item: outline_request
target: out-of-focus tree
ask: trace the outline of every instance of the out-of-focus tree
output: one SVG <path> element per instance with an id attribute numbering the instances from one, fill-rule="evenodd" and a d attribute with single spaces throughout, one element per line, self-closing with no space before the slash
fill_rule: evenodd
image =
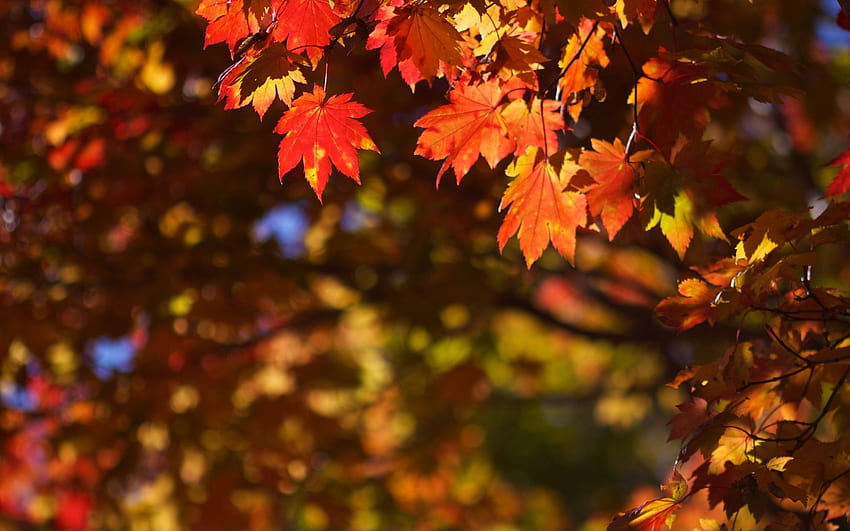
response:
<path id="1" fill-rule="evenodd" d="M 654 496 L 645 487 L 671 476 L 665 496 L 618 516 L 611 528 L 660 529 L 678 513 L 675 529 L 828 529 L 845 521 L 848 473 L 847 296 L 847 158 L 850 105 L 846 21 L 832 3 L 659 0 L 494 2 L 270 0 L 11 1 L 0 6 L 0 195 L 0 529 L 70 529 L 522 530 L 604 529 L 620 509 Z"/>

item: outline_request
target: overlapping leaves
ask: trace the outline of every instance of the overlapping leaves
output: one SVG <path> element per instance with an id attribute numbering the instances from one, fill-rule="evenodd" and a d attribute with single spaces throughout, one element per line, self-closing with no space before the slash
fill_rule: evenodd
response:
<path id="1" fill-rule="evenodd" d="M 548 171 L 518 172 L 528 151 L 553 160 L 561 188 L 547 197 L 556 203 L 576 200 L 571 232 L 604 228 L 612 239 L 638 210 L 647 229 L 658 226 L 679 255 L 683 257 L 697 231 L 716 238 L 726 238 L 715 214 L 717 207 L 740 198 L 719 174 L 720 163 L 709 162 L 710 148 L 700 141 L 713 107 L 726 106 L 728 93 L 747 94 L 768 99 L 777 97 L 755 92 L 769 85 L 746 82 L 746 75 L 788 70 L 777 51 L 724 39 L 712 46 L 714 37 L 694 30 L 693 49 L 672 53 L 662 48 L 644 64 L 628 101 L 638 108 L 631 141 L 591 139 L 591 147 L 571 156 L 564 151 L 567 130 L 563 115 L 577 121 L 587 106 L 607 98 L 602 75 L 610 65 L 611 41 L 617 30 L 637 24 L 646 32 L 654 25 L 660 5 L 654 0 L 632 0 L 611 6 L 558 4 L 558 10 L 570 31 L 556 58 L 543 54 L 544 21 L 556 13 L 506 2 L 443 4 L 430 1 L 377 3 L 331 2 L 324 0 L 260 0 L 228 2 L 205 0 L 196 11 L 208 21 L 206 44 L 226 41 L 237 61 L 221 76 L 219 92 L 228 109 L 250 104 L 262 118 L 276 99 L 289 106 L 297 96 L 300 84 L 317 81 L 314 70 L 337 47 L 346 47 L 365 37 L 365 49 L 377 51 L 384 76 L 397 68 L 403 80 L 413 89 L 421 81 L 448 80 L 447 103 L 426 113 L 413 124 L 423 129 L 415 153 L 442 163 L 437 172 L 437 183 L 450 168 L 459 184 L 481 156 L 492 170 L 507 158 L 513 181 L 502 202 L 514 212 L 527 202 L 521 195 L 540 190 L 523 184 L 528 176 L 548 175 Z M 312 153 L 288 151 L 282 167 L 291 170 L 293 159 L 309 160 L 307 178 L 319 194 L 330 171 L 320 170 L 320 150 Z M 510 213 L 505 225 L 526 236 L 520 247 L 529 265 L 540 256 L 543 230 L 520 229 L 518 214 Z M 350 150 L 337 143 L 337 156 L 365 147 L 360 132 L 353 137 L 339 136 L 337 142 L 352 141 Z M 557 68 L 557 78 L 546 88 L 539 87 L 538 74 Z M 555 247 L 571 261 L 574 246 L 558 238 Z M 306 149 L 318 143 L 297 142 L 286 149 Z M 652 150 L 634 148 L 644 138 Z M 356 180 L 357 172 L 348 167 L 342 172 Z M 562 188 L 578 174 L 570 190 Z M 504 248 L 506 228 L 498 236 Z"/>

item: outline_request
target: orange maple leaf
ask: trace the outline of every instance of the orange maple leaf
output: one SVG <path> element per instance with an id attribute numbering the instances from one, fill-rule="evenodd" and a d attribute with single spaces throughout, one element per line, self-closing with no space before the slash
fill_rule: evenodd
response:
<path id="1" fill-rule="evenodd" d="M 367 49 L 380 49 L 382 68 L 385 76 L 397 65 L 404 80 L 412 88 L 421 79 L 430 80 L 445 74 L 447 66 L 460 66 L 462 61 L 461 36 L 439 11 L 424 3 L 419 3 L 409 6 L 397 0 L 392 6 L 383 8 L 377 12 L 378 23 L 367 41 Z"/>
<path id="2" fill-rule="evenodd" d="M 219 93 L 220 99 L 225 99 L 225 109 L 239 108 L 251 103 L 261 120 L 273 101 L 278 97 L 289 106 L 292 102 L 296 83 L 307 83 L 298 65 L 306 63 L 306 58 L 288 51 L 283 44 L 277 43 L 264 49 L 258 54 L 251 56 L 246 55 L 222 75 Z"/>
<path id="3" fill-rule="evenodd" d="M 571 99 L 583 91 L 587 90 L 594 91 L 601 70 L 608 66 L 610 61 L 604 49 L 603 40 L 606 34 L 605 30 L 600 24 L 596 24 L 590 19 L 582 18 L 575 34 L 571 36 L 565 48 L 559 65 L 562 69 L 563 74 L 558 82 L 562 94 L 562 98 L 572 119 L 577 122 L 584 105 L 581 98 Z"/>
<path id="4" fill-rule="evenodd" d="M 663 300 L 656 306 L 655 311 L 657 316 L 661 322 L 669 326 L 676 327 L 682 332 L 707 320 L 712 324 L 714 323 L 713 314 L 714 302 L 722 288 L 712 286 L 696 278 L 682 280 L 678 287 L 679 296 L 670 297 Z"/>
<path id="5" fill-rule="evenodd" d="M 613 144 L 595 138 L 591 140 L 593 150 L 584 150 L 580 156 L 580 166 L 588 171 L 598 184 L 592 187 L 586 194 L 591 215 L 600 216 L 604 225 L 608 232 L 609 240 L 612 240 L 633 213 L 635 200 L 634 196 L 636 172 L 631 163 L 643 161 L 650 155 L 652 151 L 642 151 L 627 157 L 623 143 L 617 138 Z"/>
<path id="6" fill-rule="evenodd" d="M 360 121 L 356 119 L 372 112 L 367 107 L 352 100 L 352 93 L 336 95 L 326 99 L 325 91 L 316 85 L 312 93 L 305 93 L 294 101 L 292 107 L 281 118 L 274 131 L 285 135 L 280 144 L 278 157 L 279 163 L 279 176 L 282 180 L 283 176 L 303 160 L 305 177 L 321 201 L 323 191 L 333 166 L 359 184 L 359 164 L 356 149 L 379 151 L 377 147 Z"/>
<path id="7" fill-rule="evenodd" d="M 530 103 L 521 98 L 512 101 L 502 109 L 501 114 L 508 129 L 509 136 L 517 143 L 513 152 L 517 155 L 523 155 L 528 147 L 544 147 L 544 154 L 553 154 L 558 148 L 558 142 L 557 131 L 565 130 L 564 120 L 559 110 L 559 104 L 553 100 L 542 100 L 534 96 Z"/>
<path id="8" fill-rule="evenodd" d="M 430 111 L 413 125 L 425 128 L 418 140 L 415 154 L 434 160 L 446 158 L 438 173 L 437 186 L 444 174 L 451 166 L 459 183 L 481 154 L 492 169 L 499 161 L 514 151 L 515 143 L 509 138 L 507 127 L 499 111 L 505 106 L 501 102 L 504 92 L 498 78 L 473 85 L 460 82 L 447 94 L 451 103 Z"/>
<path id="9" fill-rule="evenodd" d="M 273 39 L 278 42 L 286 41 L 289 50 L 298 50 L 305 49 L 307 55 L 315 66 L 323 54 L 322 48 L 330 43 L 332 39 L 329 31 L 342 20 L 334 11 L 328 0 L 287 0 L 277 15 L 277 21 L 271 34 Z"/>
<path id="10" fill-rule="evenodd" d="M 508 167 L 507 174 L 515 177 L 506 190 L 499 209 L 511 206 L 498 232 L 498 240 L 501 251 L 511 236 L 518 232 L 520 246 L 528 267 L 538 259 L 550 241 L 562 256 L 573 264 L 574 260 L 577 228 L 586 224 L 586 199 L 581 193 L 565 190 L 569 182 L 559 174 L 545 158 L 538 156 L 538 150 L 531 148 Z"/>
<path id="11" fill-rule="evenodd" d="M 506 35 L 494 43 L 488 53 L 493 56 L 492 62 L 487 66 L 486 71 L 494 73 L 507 82 L 514 77 L 520 77 L 532 83 L 534 79 L 532 72 L 543 68 L 542 64 L 550 60 L 541 53 L 535 45 L 521 35 Z M 494 32 L 489 35 L 498 35 L 498 32 Z M 475 55 L 481 55 L 477 49 Z M 484 47 L 480 45 L 479 49 Z"/>

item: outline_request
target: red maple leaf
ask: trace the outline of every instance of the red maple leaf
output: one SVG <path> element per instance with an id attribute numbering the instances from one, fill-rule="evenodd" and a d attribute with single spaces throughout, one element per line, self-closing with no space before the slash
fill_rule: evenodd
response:
<path id="1" fill-rule="evenodd" d="M 356 119 L 372 112 L 367 107 L 352 100 L 353 94 L 349 93 L 332 96 L 326 99 L 325 91 L 316 85 L 312 93 L 305 93 L 294 101 L 291 109 L 284 113 L 274 131 L 286 135 L 281 141 L 278 154 L 280 179 L 303 160 L 305 177 L 321 201 L 323 191 L 333 166 L 359 184 L 359 163 L 356 151 L 360 149 L 380 152 L 360 121 Z"/>
<path id="2" fill-rule="evenodd" d="M 828 199 L 844 193 L 850 188 L 850 147 L 827 164 L 829 166 L 835 166 L 840 168 L 838 173 L 827 188 L 825 195 Z"/>
<path id="3" fill-rule="evenodd" d="M 221 42 L 227 43 L 232 56 L 240 40 L 260 30 L 259 25 L 255 17 L 246 17 L 246 12 L 243 0 L 202 0 L 195 13 L 209 21 L 205 35 L 204 47 Z"/>
<path id="4" fill-rule="evenodd" d="M 707 81 L 708 69 L 704 65 L 679 61 L 669 57 L 666 51 L 662 48 L 658 57 L 653 57 L 642 66 L 645 76 L 639 80 L 637 90 L 637 103 L 639 107 L 639 122 L 643 132 L 668 156 L 677 141 L 680 133 L 691 139 L 699 139 L 709 121 L 709 107 L 717 108 L 723 104 L 723 93 L 717 86 Z M 628 98 L 630 103 L 634 103 L 634 94 Z"/>
<path id="5" fill-rule="evenodd" d="M 533 148 L 508 167 L 507 174 L 515 177 L 508 187 L 502 199 L 500 208 L 511 206 L 498 232 L 498 240 L 501 251 L 511 236 L 518 232 L 520 246 L 528 267 L 537 260 L 551 241 L 560 254 L 572 263 L 574 259 L 577 228 L 586 224 L 586 197 L 578 192 L 564 190 L 570 182 L 557 172 L 545 158 L 537 156 L 538 152 Z"/>
<path id="6" fill-rule="evenodd" d="M 286 41 L 289 50 L 301 51 L 302 47 L 315 65 L 323 55 L 323 48 L 331 42 L 332 38 L 329 31 L 341 21 L 340 17 L 335 13 L 328 0 L 287 0 L 277 15 L 277 21 L 271 34 L 273 39 L 278 42 Z"/>
<path id="7" fill-rule="evenodd" d="M 580 157 L 580 166 L 588 171 L 598 184 L 592 187 L 587 193 L 588 204 L 591 215 L 601 216 L 602 222 L 608 232 L 609 240 L 612 240 L 633 213 L 635 200 L 634 196 L 636 171 L 631 163 L 643 161 L 650 155 L 652 151 L 642 151 L 627 157 L 623 143 L 617 138 L 613 144 L 597 139 L 592 139 L 592 150 L 583 151 Z"/>
<path id="8" fill-rule="evenodd" d="M 481 154 L 492 168 L 501 160 L 514 151 L 515 144 L 508 136 L 508 131 L 500 110 L 505 106 L 501 102 L 504 92 L 498 78 L 473 85 L 459 83 L 447 94 L 451 103 L 430 111 L 413 125 L 425 128 L 418 140 L 415 154 L 434 160 L 446 159 L 438 172 L 437 185 L 448 168 L 453 168 L 458 184 Z"/>
<path id="9" fill-rule="evenodd" d="M 380 60 L 385 77 L 397 65 L 405 82 L 412 87 L 422 79 L 429 80 L 444 75 L 449 66 L 460 66 L 462 61 L 461 36 L 439 11 L 424 3 L 419 3 L 409 6 L 397 1 L 393 6 L 382 8 L 377 15 L 378 23 L 367 41 L 367 49 L 380 49 Z"/>

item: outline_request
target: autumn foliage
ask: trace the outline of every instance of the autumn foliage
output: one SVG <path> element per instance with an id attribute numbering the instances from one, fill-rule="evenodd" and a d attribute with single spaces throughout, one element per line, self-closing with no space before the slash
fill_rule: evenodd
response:
<path id="1" fill-rule="evenodd" d="M 833 530 L 850 526 L 850 224 L 850 102 L 845 2 L 614 0 L 457 1 L 447 0 L 145 0 L 126 5 L 100 1 L 32 0 L 0 7 L 0 211 L 1 392 L 0 530 L 36 525 L 67 529 L 386 529 Z M 644 485 L 666 478 L 657 498 Z"/>

